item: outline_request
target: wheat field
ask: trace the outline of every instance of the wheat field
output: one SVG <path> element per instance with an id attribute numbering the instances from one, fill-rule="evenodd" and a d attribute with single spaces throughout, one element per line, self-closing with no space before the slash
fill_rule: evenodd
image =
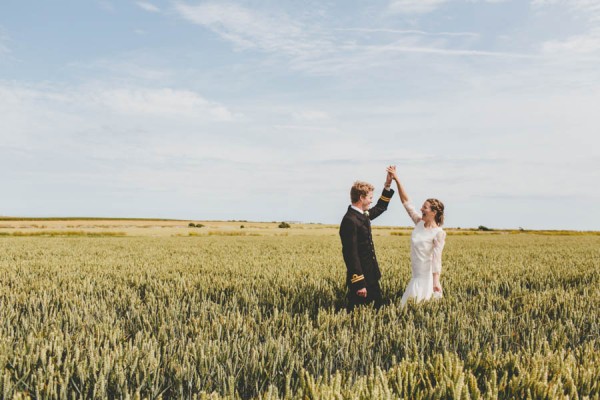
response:
<path id="1" fill-rule="evenodd" d="M 379 312 L 364 307 L 349 315 L 345 310 L 344 267 L 339 239 L 332 228 L 319 233 L 291 228 L 284 234 L 261 234 L 259 229 L 247 234 L 212 232 L 175 234 L 171 226 L 167 236 L 98 235 L 0 235 L 0 395 L 4 398 L 68 399 L 75 398 L 236 398 L 291 399 L 454 398 L 458 399 L 559 398 L 600 398 L 600 235 L 477 234 L 449 236 L 444 254 L 442 280 L 444 299 L 400 308 L 402 292 L 410 277 L 409 237 L 390 230 L 376 230 L 375 244 L 383 275 L 381 283 L 386 304 Z"/>

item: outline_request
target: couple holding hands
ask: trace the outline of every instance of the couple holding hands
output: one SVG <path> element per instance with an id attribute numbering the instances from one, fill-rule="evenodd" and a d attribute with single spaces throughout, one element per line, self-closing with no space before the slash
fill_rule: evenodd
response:
<path id="1" fill-rule="evenodd" d="M 398 177 L 395 166 L 389 166 L 384 189 L 375 206 L 370 208 L 373 198 L 374 185 L 358 181 L 353 184 L 350 192 L 351 204 L 342 220 L 339 233 L 341 238 L 343 256 L 347 269 L 346 281 L 348 289 L 348 311 L 352 311 L 356 306 L 373 303 L 376 309 L 382 306 L 382 297 L 379 282 L 381 275 L 375 254 L 370 221 L 385 212 L 395 191 L 391 188 L 392 181 L 395 181 L 402 203 L 415 226 L 411 236 L 411 255 L 412 277 L 402 297 L 401 303 L 403 307 L 410 298 L 418 302 L 443 296 L 440 281 L 442 253 L 445 242 L 446 233 L 441 229 L 444 219 L 444 204 L 438 200 L 431 198 L 426 200 L 418 213 L 413 207 Z"/>

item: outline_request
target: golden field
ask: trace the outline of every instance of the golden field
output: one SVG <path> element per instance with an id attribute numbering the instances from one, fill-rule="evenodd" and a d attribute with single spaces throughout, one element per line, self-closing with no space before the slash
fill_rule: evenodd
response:
<path id="1" fill-rule="evenodd" d="M 2 398 L 408 398 L 600 398 L 600 236 L 592 233 L 449 230 L 441 278 L 445 297 L 439 301 L 399 307 L 403 289 L 410 278 L 409 229 L 394 227 L 374 227 L 375 244 L 383 274 L 382 287 L 387 304 L 379 313 L 367 307 L 349 315 L 345 311 L 344 263 L 335 225 L 293 224 L 290 229 L 277 229 L 278 223 L 192 221 L 206 226 L 190 228 L 187 221 L 113 220 L 4 220 L 0 220 L 0 391 Z"/>

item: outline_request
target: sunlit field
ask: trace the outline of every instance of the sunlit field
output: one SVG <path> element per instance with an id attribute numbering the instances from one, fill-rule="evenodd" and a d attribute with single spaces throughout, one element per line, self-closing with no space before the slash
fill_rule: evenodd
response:
<path id="1" fill-rule="evenodd" d="M 444 256 L 442 278 L 444 299 L 400 308 L 401 294 L 410 277 L 409 230 L 387 226 L 374 229 L 375 244 L 383 276 L 381 283 L 387 304 L 378 312 L 366 307 L 348 315 L 345 310 L 344 265 L 336 226 L 292 224 L 291 229 L 278 228 L 278 223 L 202 222 L 203 227 L 188 227 L 189 221 L 0 221 L 0 397 L 5 398 L 334 398 L 355 399 L 388 398 L 600 398 L 600 236 L 593 233 L 449 231 Z"/>

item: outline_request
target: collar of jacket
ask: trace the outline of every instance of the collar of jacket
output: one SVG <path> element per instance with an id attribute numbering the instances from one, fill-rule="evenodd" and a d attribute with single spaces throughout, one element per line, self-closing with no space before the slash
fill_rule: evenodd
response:
<path id="1" fill-rule="evenodd" d="M 360 212 L 355 209 L 354 209 L 351 205 L 347 208 L 356 214 L 366 219 L 369 219 L 368 216 L 363 213 Z"/>

